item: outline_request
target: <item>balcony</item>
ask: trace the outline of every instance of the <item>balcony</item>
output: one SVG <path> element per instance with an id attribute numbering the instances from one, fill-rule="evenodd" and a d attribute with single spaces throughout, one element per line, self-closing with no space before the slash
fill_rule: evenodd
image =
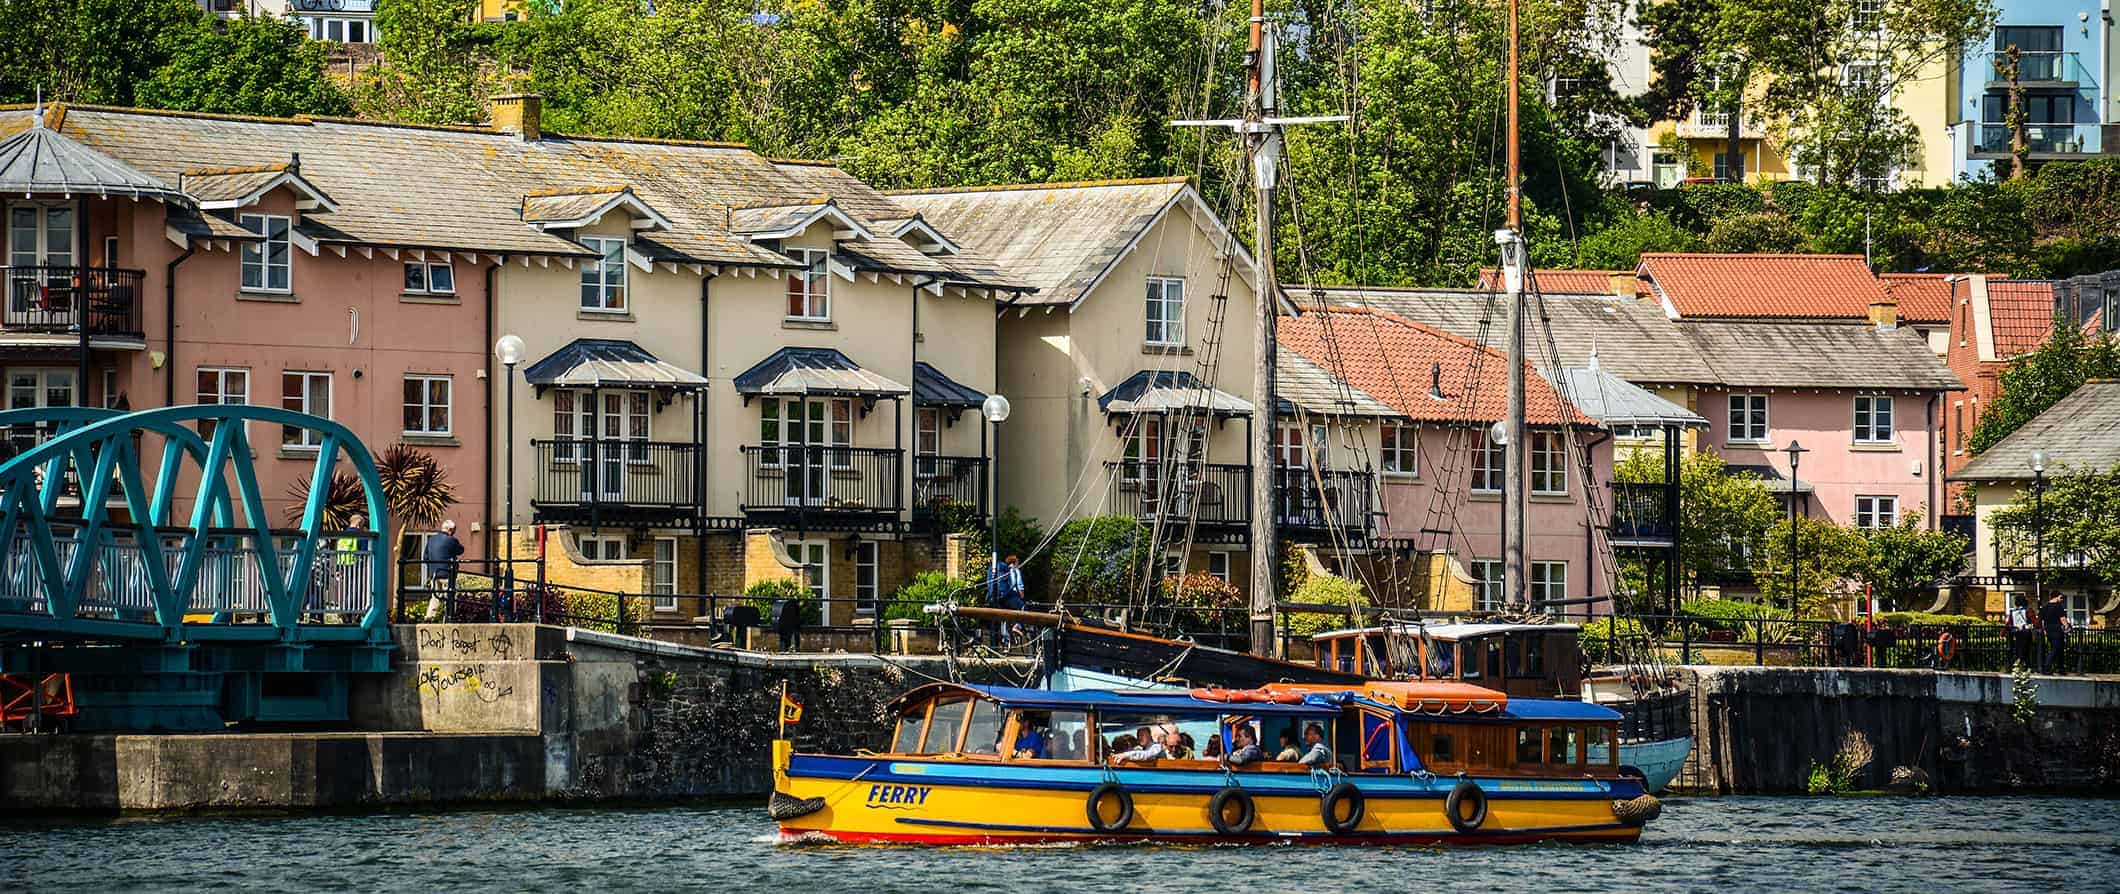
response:
<path id="1" fill-rule="evenodd" d="M 1611 484 L 1613 494 L 1613 511 L 1609 533 L 1610 544 L 1617 547 L 1669 547 L 1677 535 L 1677 522 L 1668 511 L 1669 485 L 1660 483 L 1637 483 L 1615 482 Z"/>
<path id="2" fill-rule="evenodd" d="M 697 444 L 640 441 L 532 440 L 535 480 L 531 504 L 540 523 L 649 527 L 681 526 L 696 516 L 699 494 L 696 475 L 698 454 Z"/>
<path id="3" fill-rule="evenodd" d="M 2028 147 L 2032 157 L 2051 158 L 2095 155 L 2100 151 L 2100 127 L 2093 123 L 2036 123 L 2025 125 Z M 1973 128 L 1972 142 L 1967 157 L 1977 159 L 2000 159 L 2009 157 L 2011 150 L 2011 129 L 2007 124 L 1988 122 Z"/>
<path id="4" fill-rule="evenodd" d="M 751 522 L 823 530 L 885 530 L 896 528 L 904 497 L 900 450 L 835 446 L 743 446 L 746 488 L 742 511 Z"/>
<path id="5" fill-rule="evenodd" d="M 2095 84 L 2098 79 L 2081 61 L 2079 53 L 2072 51 L 2020 51 L 2018 65 L 2018 83 L 2032 89 L 2059 87 L 2073 89 L 2086 82 Z M 1990 52 L 1984 56 L 1987 75 L 1986 87 L 1991 90 L 2006 89 L 2011 85 L 2007 70 L 2008 60 L 2005 52 Z"/>
<path id="6" fill-rule="evenodd" d="M 145 272 L 138 270 L 55 265 L 0 267 L 0 288 L 4 288 L 5 302 L 0 307 L 0 333 L 81 334 L 83 321 L 90 336 L 140 339 L 143 335 L 138 310 Z"/>
<path id="7" fill-rule="evenodd" d="M 1372 473 L 1331 470 L 1276 469 L 1275 474 L 1276 527 L 1285 535 L 1299 541 L 1335 542 L 1341 540 L 1365 543 L 1370 533 L 1375 490 Z"/>
<path id="8" fill-rule="evenodd" d="M 1250 523 L 1250 468 L 1239 464 L 1200 464 L 1130 460 L 1106 462 L 1110 482 L 1106 510 L 1150 522 L 1160 520 L 1167 525 L 1193 522 L 1196 529 L 1244 530 Z"/>
<path id="9" fill-rule="evenodd" d="M 987 495 L 988 460 L 983 457 L 937 456 L 915 456 L 914 461 L 914 492 L 912 504 L 912 522 L 915 530 L 927 532 L 949 532 L 965 522 L 985 518 L 988 512 Z"/>
<path id="10" fill-rule="evenodd" d="M 1710 111 L 1702 109 L 1674 124 L 1674 133 L 1680 138 L 1690 140 L 1727 140 L 1730 114 L 1726 111 Z M 1746 116 L 1739 123 L 1739 136 L 1741 140 L 1756 140 L 1766 136 L 1764 129 L 1754 117 Z"/>

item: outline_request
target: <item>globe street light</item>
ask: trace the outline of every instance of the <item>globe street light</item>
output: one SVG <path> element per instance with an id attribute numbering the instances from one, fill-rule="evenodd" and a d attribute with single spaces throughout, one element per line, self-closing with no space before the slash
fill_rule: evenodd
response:
<path id="1" fill-rule="evenodd" d="M 512 602 L 514 575 L 513 560 L 513 489 L 515 473 L 514 454 L 515 369 L 524 357 L 525 343 L 518 335 L 504 334 L 495 344 L 494 357 L 507 368 L 507 377 L 503 386 L 506 393 L 505 454 L 504 511 L 505 549 L 504 578 Z M 542 622 L 542 599 L 539 598 L 537 610 L 537 621 Z"/>
<path id="2" fill-rule="evenodd" d="M 988 482 L 991 495 L 989 506 L 990 538 L 990 580 L 997 582 L 988 589 L 990 594 L 997 591 L 1002 557 L 998 536 L 998 426 L 1009 418 L 1011 410 L 1010 402 L 1002 394 L 994 393 L 986 397 L 980 407 L 982 415 L 991 428 L 990 443 L 992 447 Z"/>
<path id="3" fill-rule="evenodd" d="M 2043 602 L 2044 557 L 2043 546 L 2043 505 L 2044 473 L 2046 468 L 2047 454 L 2043 449 L 2034 449 L 2031 454 L 2031 463 L 2034 474 L 2033 494 L 2035 499 L 2034 516 L 2035 542 L 2034 611 L 2036 613 Z"/>
<path id="4" fill-rule="evenodd" d="M 1801 455 L 1809 451 L 1793 439 L 1784 450 L 1789 459 L 1790 471 L 1790 521 L 1791 531 L 1789 537 L 1790 585 L 1789 606 L 1792 614 L 1797 611 L 1798 598 L 1797 591 L 1799 579 L 1798 572 L 1798 529 L 1797 522 L 1799 502 L 1802 498 L 1799 487 L 1798 469 Z"/>

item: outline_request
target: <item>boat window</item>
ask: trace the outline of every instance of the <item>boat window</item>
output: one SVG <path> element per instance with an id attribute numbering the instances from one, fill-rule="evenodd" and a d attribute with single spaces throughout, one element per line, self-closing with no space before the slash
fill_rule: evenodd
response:
<path id="1" fill-rule="evenodd" d="M 1368 666 L 1363 670 L 1375 676 L 1384 677 L 1391 677 L 1391 662 L 1385 637 L 1381 632 L 1365 636 L 1364 664 Z"/>
<path id="2" fill-rule="evenodd" d="M 984 699 L 975 699 L 972 705 L 964 739 L 964 752 L 972 754 L 999 755 L 1002 736 L 1005 730 L 1006 712 L 999 703 Z"/>
<path id="3" fill-rule="evenodd" d="M 1016 711 L 1016 735 L 1009 755 L 1014 759 L 1084 760 L 1087 755 L 1089 722 L 1085 711 L 1034 711 Z"/>
<path id="4" fill-rule="evenodd" d="M 912 708 L 898 718 L 892 742 L 891 751 L 895 753 L 907 754 L 917 752 L 928 706 L 923 703 Z"/>
<path id="5" fill-rule="evenodd" d="M 1389 717 L 1375 712 L 1365 711 L 1361 714 L 1362 745 L 1361 749 L 1363 769 L 1379 768 L 1388 770 L 1392 768 L 1392 757 L 1395 732 Z"/>
<path id="6" fill-rule="evenodd" d="M 960 697 L 938 699 L 934 707 L 919 753 L 948 753 L 956 750 L 959 734 L 963 727 L 969 699 Z"/>
<path id="7" fill-rule="evenodd" d="M 1524 637 L 1524 675 L 1533 678 L 1543 678 L 1546 672 L 1546 637 L 1539 634 L 1532 634 Z"/>
<path id="8" fill-rule="evenodd" d="M 1429 676 L 1436 679 L 1453 679 L 1455 674 L 1457 645 L 1451 642 L 1434 642 L 1430 647 Z"/>
<path id="9" fill-rule="evenodd" d="M 1479 658 L 1478 641 L 1461 641 L 1457 647 L 1462 652 L 1461 663 L 1463 670 L 1460 676 L 1464 679 L 1477 679 L 1481 677 L 1481 664 Z"/>
<path id="10" fill-rule="evenodd" d="M 1189 749 L 1178 755 L 1180 759 L 1196 758 L 1210 739 L 1220 733 L 1220 716 L 1215 714 L 1197 715 L 1175 715 L 1160 713 L 1100 713 L 1097 720 L 1097 727 L 1102 743 L 1114 753 L 1145 747 L 1159 738 L 1157 728 L 1166 724 L 1178 726 L 1184 740 L 1190 743 Z"/>
<path id="11" fill-rule="evenodd" d="M 1576 763 L 1578 758 L 1577 751 L 1576 727 L 1568 726 L 1559 726 L 1548 729 L 1548 751 L 1547 764 L 1568 765 Z"/>
<path id="12" fill-rule="evenodd" d="M 1519 766 L 1539 764 L 1542 757 L 1542 730 L 1535 726 L 1517 727 L 1516 762 Z"/>
<path id="13" fill-rule="evenodd" d="M 1525 676 L 1522 653 L 1523 645 L 1520 638 L 1505 635 L 1497 638 L 1504 656 L 1506 675 L 1511 678 L 1520 678 Z"/>
<path id="14" fill-rule="evenodd" d="M 1455 744 L 1453 735 L 1448 732 L 1437 732 L 1432 736 L 1429 763 L 1450 763 L 1456 761 Z"/>
<path id="15" fill-rule="evenodd" d="M 1612 732 L 1610 727 L 1601 725 L 1589 727 L 1586 750 L 1589 763 L 1610 765 L 1617 762 L 1611 746 Z"/>
<path id="16" fill-rule="evenodd" d="M 1485 671 L 1490 677 L 1503 677 L 1503 664 L 1504 642 L 1502 637 L 1496 636 L 1488 638 L 1484 643 L 1486 655 L 1486 664 Z"/>

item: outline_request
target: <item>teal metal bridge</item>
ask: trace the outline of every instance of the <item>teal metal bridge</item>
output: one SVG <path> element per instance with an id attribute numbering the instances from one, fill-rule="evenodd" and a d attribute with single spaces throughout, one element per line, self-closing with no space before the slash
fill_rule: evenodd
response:
<path id="1" fill-rule="evenodd" d="M 344 719 L 349 674 L 387 671 L 390 649 L 388 511 L 373 458 L 357 436 L 331 420 L 270 407 L 199 404 L 128 413 L 88 408 L 45 408 L 0 412 L 0 429 L 21 436 L 21 450 L 0 466 L 0 674 L 73 673 L 80 729 L 200 729 L 231 722 Z M 274 525 L 260 487 L 250 437 L 252 425 L 300 433 L 299 443 L 316 445 L 306 496 L 294 526 Z M 325 523 L 340 469 L 353 475 L 367 522 L 355 531 Z"/>

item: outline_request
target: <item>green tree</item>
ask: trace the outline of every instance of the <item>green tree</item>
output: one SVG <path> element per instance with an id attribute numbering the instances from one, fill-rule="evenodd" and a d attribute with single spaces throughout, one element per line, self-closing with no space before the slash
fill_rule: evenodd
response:
<path id="1" fill-rule="evenodd" d="M 2047 479 L 2044 492 L 2036 499 L 2028 487 L 2010 504 L 1990 517 L 2006 559 L 2019 564 L 2033 564 L 2035 542 L 2042 541 L 2049 560 L 2059 554 L 2081 554 L 2086 568 L 2108 585 L 2120 585 L 2120 468 L 2098 472 L 2063 468 Z"/>
<path id="2" fill-rule="evenodd" d="M 1705 244 L 1710 251 L 1732 253 L 1784 253 L 1802 251 L 1808 246 L 1808 237 L 1796 223 L 1780 211 L 1764 211 L 1727 216 L 1717 220 L 1706 237 Z"/>
<path id="3" fill-rule="evenodd" d="M 2048 409 L 2081 386 L 2087 379 L 2120 377 L 2120 344 L 2109 332 L 2090 337 L 2077 327 L 2058 320 L 2049 338 L 2036 349 L 2012 361 L 1998 378 L 1999 395 L 1985 407 L 1968 440 L 1968 450 L 1977 456 Z"/>
<path id="4" fill-rule="evenodd" d="M 1757 554 L 1780 509 L 1760 478 L 1747 474 L 1730 472 L 1722 459 L 1711 451 L 1686 452 L 1679 467 L 1681 540 L 1680 557 L 1683 579 L 1697 581 L 1704 575 L 1719 577 L 1747 568 L 1749 555 Z M 1615 467 L 1615 481 L 1634 483 L 1664 483 L 1665 473 L 1662 456 L 1654 451 L 1640 450 L 1628 454 Z"/>
<path id="5" fill-rule="evenodd" d="M 1912 607 L 1917 597 L 1964 570 L 1969 544 L 1965 537 L 1941 530 L 1929 530 L 1922 526 L 1918 515 L 1909 515 L 1893 526 L 1861 531 L 1868 547 L 1869 559 L 1859 576 L 1873 594 L 1890 599 L 1895 606 L 1903 609 Z"/>
<path id="6" fill-rule="evenodd" d="M 375 17 L 381 63 L 365 72 L 355 98 L 362 115 L 420 123 L 467 123 L 485 119 L 481 100 L 493 87 L 480 81 L 491 30 L 470 24 L 479 0 L 378 0 Z"/>
<path id="7" fill-rule="evenodd" d="M 306 30 L 292 20 L 244 16 L 227 21 L 222 29 L 202 28 L 183 31 L 172 37 L 173 49 L 170 60 L 137 86 L 136 101 L 143 106 L 216 113 L 287 117 L 301 114 L 346 115 L 351 109 L 350 101 L 325 72 L 326 44 L 308 39 Z"/>
<path id="8" fill-rule="evenodd" d="M 127 105 L 138 104 L 135 87 L 149 79 L 198 34 L 212 30 L 210 18 L 193 0 L 22 0 L 0 3 L 0 101 L 27 102 L 40 93 L 46 101 Z"/>
<path id="9" fill-rule="evenodd" d="M 1780 606 L 1794 605 L 1798 617 L 1823 617 L 1833 600 L 1848 593 L 1855 583 L 1871 575 L 1869 543 L 1860 532 L 1822 520 L 1803 517 L 1796 519 L 1796 577 L 1793 600 L 1790 576 L 1790 520 L 1783 519 L 1767 532 L 1754 570 L 1764 603 Z"/>
<path id="10" fill-rule="evenodd" d="M 1586 235 L 1577 246 L 1576 266 L 1589 269 L 1631 270 L 1636 267 L 1642 254 L 1648 252 L 1678 252 L 1697 251 L 1701 246 L 1701 240 L 1665 215 L 1657 212 L 1630 214 L 1610 221 Z"/>
<path id="11" fill-rule="evenodd" d="M 1056 598 L 1073 603 L 1128 604 L 1140 594 L 1149 541 L 1148 531 L 1139 521 L 1130 517 L 1106 515 L 1073 520 L 1062 526 L 1052 543 L 1051 570 Z"/>

